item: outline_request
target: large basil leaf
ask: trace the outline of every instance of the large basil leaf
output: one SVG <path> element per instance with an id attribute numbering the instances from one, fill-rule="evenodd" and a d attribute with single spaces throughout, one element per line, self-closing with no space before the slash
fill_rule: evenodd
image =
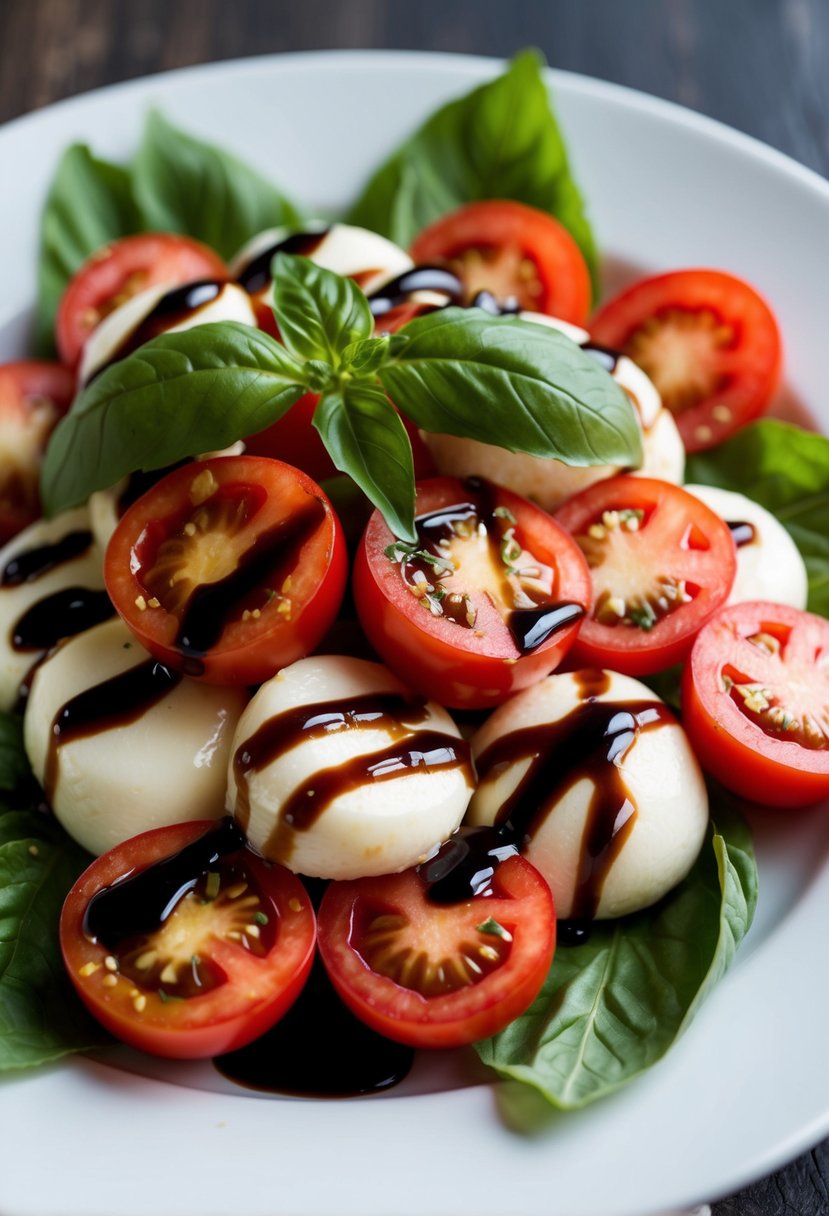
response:
<path id="1" fill-rule="evenodd" d="M 41 222 L 35 345 L 38 354 L 48 356 L 54 353 L 54 321 L 59 301 L 70 279 L 90 254 L 109 241 L 138 231 L 141 225 L 137 208 L 132 195 L 130 176 L 125 169 L 94 157 L 86 145 L 76 144 L 65 149 L 48 192 Z"/>
<path id="2" fill-rule="evenodd" d="M 348 222 L 375 230 L 406 248 L 421 229 L 464 203 L 485 199 L 514 199 L 553 215 L 570 231 L 588 262 L 595 286 L 597 261 L 595 245 L 579 191 L 570 172 L 566 149 L 552 109 L 538 54 L 529 51 L 516 56 L 505 73 L 437 111 L 377 171 L 348 215 Z"/>
<path id="3" fill-rule="evenodd" d="M 459 435 L 579 466 L 609 464 L 632 466 L 641 463 L 641 435 L 630 401 L 611 377 L 573 341 L 556 331 L 512 317 L 492 317 L 482 311 L 448 308 L 422 316 L 404 327 L 400 334 L 407 338 L 392 361 L 379 369 L 378 376 L 392 399 L 423 430 Z"/>
<path id="4" fill-rule="evenodd" d="M 503 1076 L 528 1085 L 557 1109 L 576 1109 L 611 1093 L 659 1060 L 689 1023 L 703 1000 L 727 969 L 752 920 L 757 898 L 757 877 L 749 830 L 726 806 L 720 807 L 699 858 L 684 882 L 656 906 L 615 922 L 594 924 L 590 939 L 581 946 L 559 948 L 547 980 L 533 1006 L 501 1033 L 477 1046 L 481 1059 Z M 507 1087 L 505 1099 L 512 1122 L 534 1109 Z"/>
<path id="5" fill-rule="evenodd" d="M 146 229 L 182 233 L 205 242 L 227 259 L 235 254 L 246 241 L 267 227 L 299 224 L 299 213 L 276 188 L 236 157 L 177 129 L 158 112 L 152 111 L 148 117 L 142 142 L 133 164 L 134 191 Z"/>
<path id="6" fill-rule="evenodd" d="M 288 349 L 301 360 L 320 360 L 334 368 L 339 367 L 342 352 L 353 343 L 370 336 L 373 329 L 373 320 L 366 297 L 352 280 L 317 265 L 307 258 L 281 253 L 274 258 L 273 273 L 274 311 L 280 335 Z"/>
<path id="7" fill-rule="evenodd" d="M 375 506 L 379 508 L 389 526 L 398 537 L 413 542 L 417 539 L 414 524 L 414 474 L 411 444 L 399 415 L 380 389 L 370 384 L 352 383 L 340 390 L 324 393 L 313 420 L 336 467 L 349 475 Z"/>
<path id="8" fill-rule="evenodd" d="M 730 440 L 711 451 L 689 455 L 686 469 L 686 482 L 717 486 L 741 493 L 763 505 L 786 527 L 797 545 L 806 564 L 809 582 L 808 609 L 829 618 L 829 438 L 776 420 L 766 419 L 747 426 Z"/>
<path id="9" fill-rule="evenodd" d="M 0 712 L 0 791 L 5 800 L 13 796 L 19 797 L 29 792 L 31 781 L 31 771 L 23 745 L 22 728 L 22 719 L 15 714 Z"/>
<path id="10" fill-rule="evenodd" d="M 277 341 L 255 328 L 232 322 L 222 322 L 164 335 L 142 346 L 132 355 L 110 366 L 78 396 L 69 414 L 59 424 L 48 447 L 40 480 L 45 512 L 52 515 L 86 500 L 92 491 L 108 487 L 133 470 L 161 468 L 198 453 L 219 449 L 262 429 L 283 415 L 302 393 L 303 369 Z"/>

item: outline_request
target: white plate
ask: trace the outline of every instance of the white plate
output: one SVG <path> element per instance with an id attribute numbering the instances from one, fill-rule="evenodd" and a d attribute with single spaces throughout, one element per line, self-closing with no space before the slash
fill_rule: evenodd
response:
<path id="1" fill-rule="evenodd" d="M 182 1216 L 334 1216 L 638 1216 L 720 1195 L 788 1160 L 829 1131 L 829 1038 L 825 1026 L 829 976 L 823 963 L 829 911 L 829 816 L 815 812 L 756 821 L 762 891 L 757 921 L 734 969 L 666 1060 L 614 1098 L 575 1115 L 554 1117 L 547 1132 L 527 1140 L 504 1130 L 488 1085 L 468 1084 L 449 1059 L 424 1069 L 407 1091 L 350 1102 L 293 1100 L 214 1091 L 205 1067 L 156 1073 L 185 1082 L 175 1085 L 81 1058 L 0 1084 L 5 1166 L 0 1174 L 0 1208 L 6 1216 L 146 1216 L 175 1211 Z M 433 107 L 499 70 L 490 60 L 418 54 L 344 53 L 275 57 L 179 72 L 97 92 L 12 123 L 0 132 L 0 234 L 4 287 L 0 310 L 0 359 L 21 352 L 32 298 L 39 205 L 61 149 L 74 138 L 88 139 L 102 155 L 123 158 L 133 150 L 144 110 L 155 102 L 186 127 L 228 145 L 270 175 L 308 209 L 335 210 L 350 199 L 379 159 Z M 638 268 L 714 265 L 746 275 L 770 298 L 782 323 L 788 358 L 787 403 L 803 401 L 829 425 L 825 279 L 819 267 L 829 229 L 829 186 L 818 177 L 754 141 L 686 111 L 608 84 L 554 72 L 552 79 L 575 165 L 615 280 Z"/>

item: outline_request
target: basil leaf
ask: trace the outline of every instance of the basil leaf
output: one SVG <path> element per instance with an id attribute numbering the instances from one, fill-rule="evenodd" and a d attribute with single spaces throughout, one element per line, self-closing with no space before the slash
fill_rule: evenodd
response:
<path id="1" fill-rule="evenodd" d="M 579 466 L 608 464 L 631 466 L 641 463 L 641 435 L 631 404 L 622 390 L 602 368 L 574 342 L 556 331 L 512 317 L 492 317 L 480 310 L 448 308 L 416 318 L 403 329 L 408 340 L 392 361 L 379 369 L 378 375 L 390 397 L 409 418 L 424 430 L 466 437 Z"/>
<path id="2" fill-rule="evenodd" d="M 304 360 L 322 360 L 336 370 L 340 365 L 342 352 L 352 343 L 369 338 L 373 329 L 373 320 L 366 297 L 352 280 L 317 265 L 307 258 L 278 252 L 273 262 L 273 289 L 274 311 L 280 335 L 289 351 Z"/>
<path id="3" fill-rule="evenodd" d="M 39 355 L 48 357 L 54 353 L 54 321 L 60 299 L 69 281 L 87 257 L 109 241 L 138 231 L 142 225 L 132 194 L 130 177 L 127 170 L 94 157 L 86 145 L 76 144 L 66 149 L 62 156 L 48 192 L 41 221 L 35 347 Z"/>
<path id="4" fill-rule="evenodd" d="M 22 719 L 15 714 L 0 712 L 0 790 L 4 796 L 15 795 L 19 796 L 29 787 L 31 780 L 31 769 L 24 749 L 22 730 Z"/>
<path id="5" fill-rule="evenodd" d="M 133 164 L 133 182 L 135 195 L 146 229 L 182 233 L 202 241 L 228 259 L 253 236 L 269 227 L 299 224 L 299 213 L 277 189 L 248 166 L 229 153 L 179 130 L 155 110 L 148 115 L 142 142 Z"/>
<path id="6" fill-rule="evenodd" d="M 46 514 L 54 514 L 86 500 L 93 491 L 108 487 L 131 471 L 161 468 L 205 451 L 217 450 L 264 428 L 282 416 L 302 395 L 304 370 L 276 340 L 251 326 L 223 321 L 163 335 L 145 344 L 130 356 L 110 366 L 78 395 L 69 414 L 59 424 L 46 451 L 41 478 L 41 492 Z"/>
<path id="7" fill-rule="evenodd" d="M 414 524 L 414 471 L 410 441 L 399 415 L 380 389 L 372 385 L 358 382 L 324 394 L 315 412 L 313 421 L 336 467 L 349 475 L 384 517 L 389 526 L 397 536 L 410 541 L 417 539 Z"/>
<path id="8" fill-rule="evenodd" d="M 711 451 L 688 455 L 685 481 L 717 486 L 744 494 L 769 510 L 786 528 L 798 547 L 806 565 L 809 584 L 808 609 L 829 618 L 829 438 L 773 419 L 765 419 L 746 426 L 728 441 Z"/>
<path id="9" fill-rule="evenodd" d="M 752 921 L 757 899 L 757 877 L 749 829 L 725 804 L 717 808 L 703 851 L 686 879 L 656 906 L 614 922 L 596 922 L 585 945 L 560 948 L 540 995 L 527 1011 L 501 1033 L 478 1045 L 479 1056 L 502 1076 L 525 1083 L 558 1109 L 577 1109 L 614 1091 L 660 1059 L 689 1023 L 704 999 L 728 968 Z M 523 1104 L 509 1088 L 505 1096 L 512 1121 L 533 1103 Z"/>
<path id="10" fill-rule="evenodd" d="M 565 145 L 551 109 L 548 86 L 542 74 L 542 64 L 536 52 L 527 51 L 515 57 L 504 74 L 436 111 L 376 172 L 349 213 L 347 222 L 375 230 L 406 248 L 422 229 L 464 203 L 485 199 L 514 199 L 552 215 L 573 235 L 589 266 L 595 287 L 597 282 L 597 253 L 581 195 L 571 174 Z"/>

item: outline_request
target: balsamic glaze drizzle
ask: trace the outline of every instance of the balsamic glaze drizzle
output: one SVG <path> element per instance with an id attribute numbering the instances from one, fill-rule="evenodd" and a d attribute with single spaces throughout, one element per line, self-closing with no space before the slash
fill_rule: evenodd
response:
<path id="1" fill-rule="evenodd" d="M 754 542 L 756 538 L 757 534 L 755 526 L 749 522 L 741 521 L 726 521 L 732 535 L 735 545 L 739 548 Z"/>
<path id="2" fill-rule="evenodd" d="M 279 251 L 300 256 L 311 257 L 317 250 L 329 232 L 330 226 L 315 231 L 295 232 L 276 242 L 250 260 L 237 277 L 237 283 L 251 295 L 256 295 L 267 288 L 272 281 L 271 266 L 275 256 Z"/>
<path id="3" fill-rule="evenodd" d="M 20 652 L 49 650 L 62 639 L 72 637 L 109 619 L 115 614 L 115 610 L 106 591 L 76 586 L 61 589 L 37 601 L 26 610 L 12 627 L 11 642 L 13 649 Z"/>
<path id="4" fill-rule="evenodd" d="M 4 567 L 0 576 L 0 586 L 11 587 L 18 586 L 35 581 L 57 567 L 85 554 L 93 544 L 93 534 L 87 530 L 77 530 L 67 533 L 55 542 L 48 542 L 34 548 L 23 551 L 11 557 Z"/>

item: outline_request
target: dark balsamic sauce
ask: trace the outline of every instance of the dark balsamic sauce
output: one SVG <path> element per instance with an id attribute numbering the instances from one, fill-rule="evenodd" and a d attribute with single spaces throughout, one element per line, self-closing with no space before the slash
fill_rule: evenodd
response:
<path id="1" fill-rule="evenodd" d="M 292 233 L 280 241 L 274 243 L 249 261 L 237 277 L 237 282 L 249 295 L 256 295 L 268 288 L 272 281 L 271 268 L 273 260 L 277 253 L 282 252 L 300 256 L 311 257 L 317 250 L 331 229 L 326 227 L 318 230 Z"/>
<path id="2" fill-rule="evenodd" d="M 35 548 L 22 551 L 8 560 L 0 576 L 0 586 L 14 587 L 35 581 L 57 567 L 81 556 L 89 550 L 93 543 L 93 534 L 87 530 L 77 530 L 66 534 L 57 541 L 46 543 Z"/>
<path id="3" fill-rule="evenodd" d="M 586 943 L 591 935 L 592 921 L 578 920 L 570 918 L 558 920 L 556 940 L 558 946 L 565 947 L 579 946 Z"/>
<path id="4" fill-rule="evenodd" d="M 539 607 L 514 609 L 509 615 L 508 622 L 511 634 L 519 651 L 523 654 L 529 653 L 536 649 L 557 632 L 579 621 L 585 614 L 584 608 L 573 601 Z"/>
<path id="5" fill-rule="evenodd" d="M 731 532 L 735 545 L 739 548 L 754 542 L 757 534 L 755 526 L 749 522 L 741 521 L 726 521 L 727 525 Z"/>
<path id="6" fill-rule="evenodd" d="M 432 265 L 421 265 L 406 271 L 384 284 L 369 296 L 369 306 L 373 316 L 379 318 L 396 307 L 407 302 L 416 293 L 427 291 L 445 295 L 447 299 L 447 304 L 460 304 L 463 298 L 463 285 L 458 276 L 444 267 Z"/>
<path id="7" fill-rule="evenodd" d="M 582 345 L 582 350 L 596 360 L 608 373 L 612 374 L 615 370 L 622 353 L 611 348 L 591 342 L 588 342 Z"/>
<path id="8" fill-rule="evenodd" d="M 130 474 L 124 489 L 118 497 L 117 506 L 117 513 L 119 518 L 125 513 L 128 508 L 169 473 L 189 462 L 185 459 L 165 467 L 146 471 L 140 470 Z"/>
<path id="9" fill-rule="evenodd" d="M 76 586 L 61 589 L 35 603 L 25 611 L 12 627 L 11 642 L 13 649 L 20 652 L 49 650 L 62 639 L 72 637 L 109 619 L 115 614 L 115 610 L 106 591 Z"/>
<path id="10" fill-rule="evenodd" d="M 465 901 L 487 890 L 497 866 L 509 857 L 517 855 L 518 847 L 501 828 L 493 827 L 463 827 L 447 841 L 442 844 L 434 856 L 418 867 L 418 871 L 427 884 L 430 903 L 449 904 Z"/>

